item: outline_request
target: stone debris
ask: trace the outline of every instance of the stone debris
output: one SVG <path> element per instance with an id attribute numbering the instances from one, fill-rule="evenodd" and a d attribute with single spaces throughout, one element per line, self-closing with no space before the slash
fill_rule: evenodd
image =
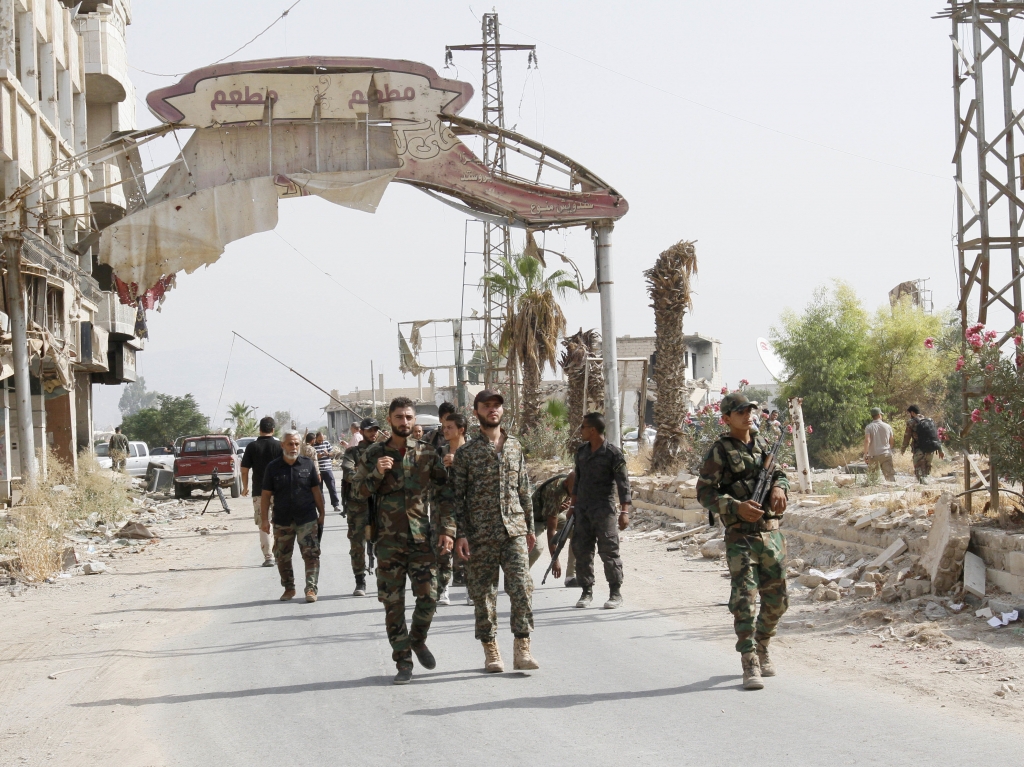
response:
<path id="1" fill-rule="evenodd" d="M 860 582 L 855 584 L 854 585 L 854 595 L 859 598 L 861 597 L 874 598 L 876 591 L 876 586 L 874 582 L 869 583 L 867 582 Z"/>
<path id="2" fill-rule="evenodd" d="M 941 605 L 935 602 L 929 602 L 926 606 L 924 611 L 926 619 L 933 621 L 948 617 L 948 614 L 945 608 Z"/>
<path id="3" fill-rule="evenodd" d="M 719 539 L 708 540 L 700 546 L 700 552 L 703 557 L 709 559 L 713 559 L 725 555 L 726 545 L 724 539 Z"/>
<path id="4" fill-rule="evenodd" d="M 977 597 L 982 598 L 986 597 L 986 570 L 984 562 L 980 557 L 970 552 L 966 552 L 964 559 L 964 585 L 965 591 Z"/>
<path id="5" fill-rule="evenodd" d="M 100 562 L 91 561 L 85 563 L 83 566 L 83 573 L 87 575 L 99 574 L 104 572 L 107 570 L 106 565 Z"/>
<path id="6" fill-rule="evenodd" d="M 126 539 L 151 539 L 156 537 L 150 530 L 141 523 L 132 521 L 127 523 L 116 533 L 116 537 Z"/>

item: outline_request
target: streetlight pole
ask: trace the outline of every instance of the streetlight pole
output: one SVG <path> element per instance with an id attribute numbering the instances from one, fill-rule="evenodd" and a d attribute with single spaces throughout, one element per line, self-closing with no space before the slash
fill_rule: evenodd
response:
<path id="1" fill-rule="evenodd" d="M 617 370 L 617 344 L 615 330 L 613 303 L 613 285 L 611 263 L 611 236 L 613 225 L 609 220 L 595 225 L 595 240 L 597 271 L 597 281 L 600 294 L 602 338 L 602 354 L 605 383 L 605 403 L 606 440 L 617 447 L 621 447 L 619 407 L 619 392 Z"/>

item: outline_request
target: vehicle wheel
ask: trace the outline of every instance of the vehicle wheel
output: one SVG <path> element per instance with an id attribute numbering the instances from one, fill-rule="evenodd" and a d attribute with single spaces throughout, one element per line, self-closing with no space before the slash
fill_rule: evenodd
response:
<path id="1" fill-rule="evenodd" d="M 240 489 L 240 483 L 239 478 L 236 477 L 233 482 L 231 486 L 231 498 L 239 498 L 241 494 Z"/>
<path id="2" fill-rule="evenodd" d="M 174 496 L 178 499 L 191 499 L 192 488 L 175 482 Z"/>

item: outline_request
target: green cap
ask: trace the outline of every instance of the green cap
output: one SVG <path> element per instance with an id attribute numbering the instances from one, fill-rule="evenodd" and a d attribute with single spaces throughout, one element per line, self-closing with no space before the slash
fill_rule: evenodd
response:
<path id="1" fill-rule="evenodd" d="M 874 407 L 870 409 L 870 415 L 874 418 L 882 415 L 882 412 L 880 408 Z"/>
<path id="2" fill-rule="evenodd" d="M 745 410 L 750 408 L 754 408 L 758 406 L 758 402 L 749 401 L 743 393 L 739 392 L 733 392 L 723 397 L 720 403 L 720 412 L 724 415 L 737 411 Z"/>

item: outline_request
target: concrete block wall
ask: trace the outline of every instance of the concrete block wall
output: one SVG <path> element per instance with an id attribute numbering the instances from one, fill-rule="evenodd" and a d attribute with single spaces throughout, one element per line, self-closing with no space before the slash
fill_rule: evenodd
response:
<path id="1" fill-rule="evenodd" d="M 974 527 L 971 533 L 971 544 L 968 550 L 979 556 L 985 562 L 987 581 L 1005 591 L 1014 594 L 1024 594 L 1024 533 L 1009 534 L 997 528 L 984 528 Z"/>

